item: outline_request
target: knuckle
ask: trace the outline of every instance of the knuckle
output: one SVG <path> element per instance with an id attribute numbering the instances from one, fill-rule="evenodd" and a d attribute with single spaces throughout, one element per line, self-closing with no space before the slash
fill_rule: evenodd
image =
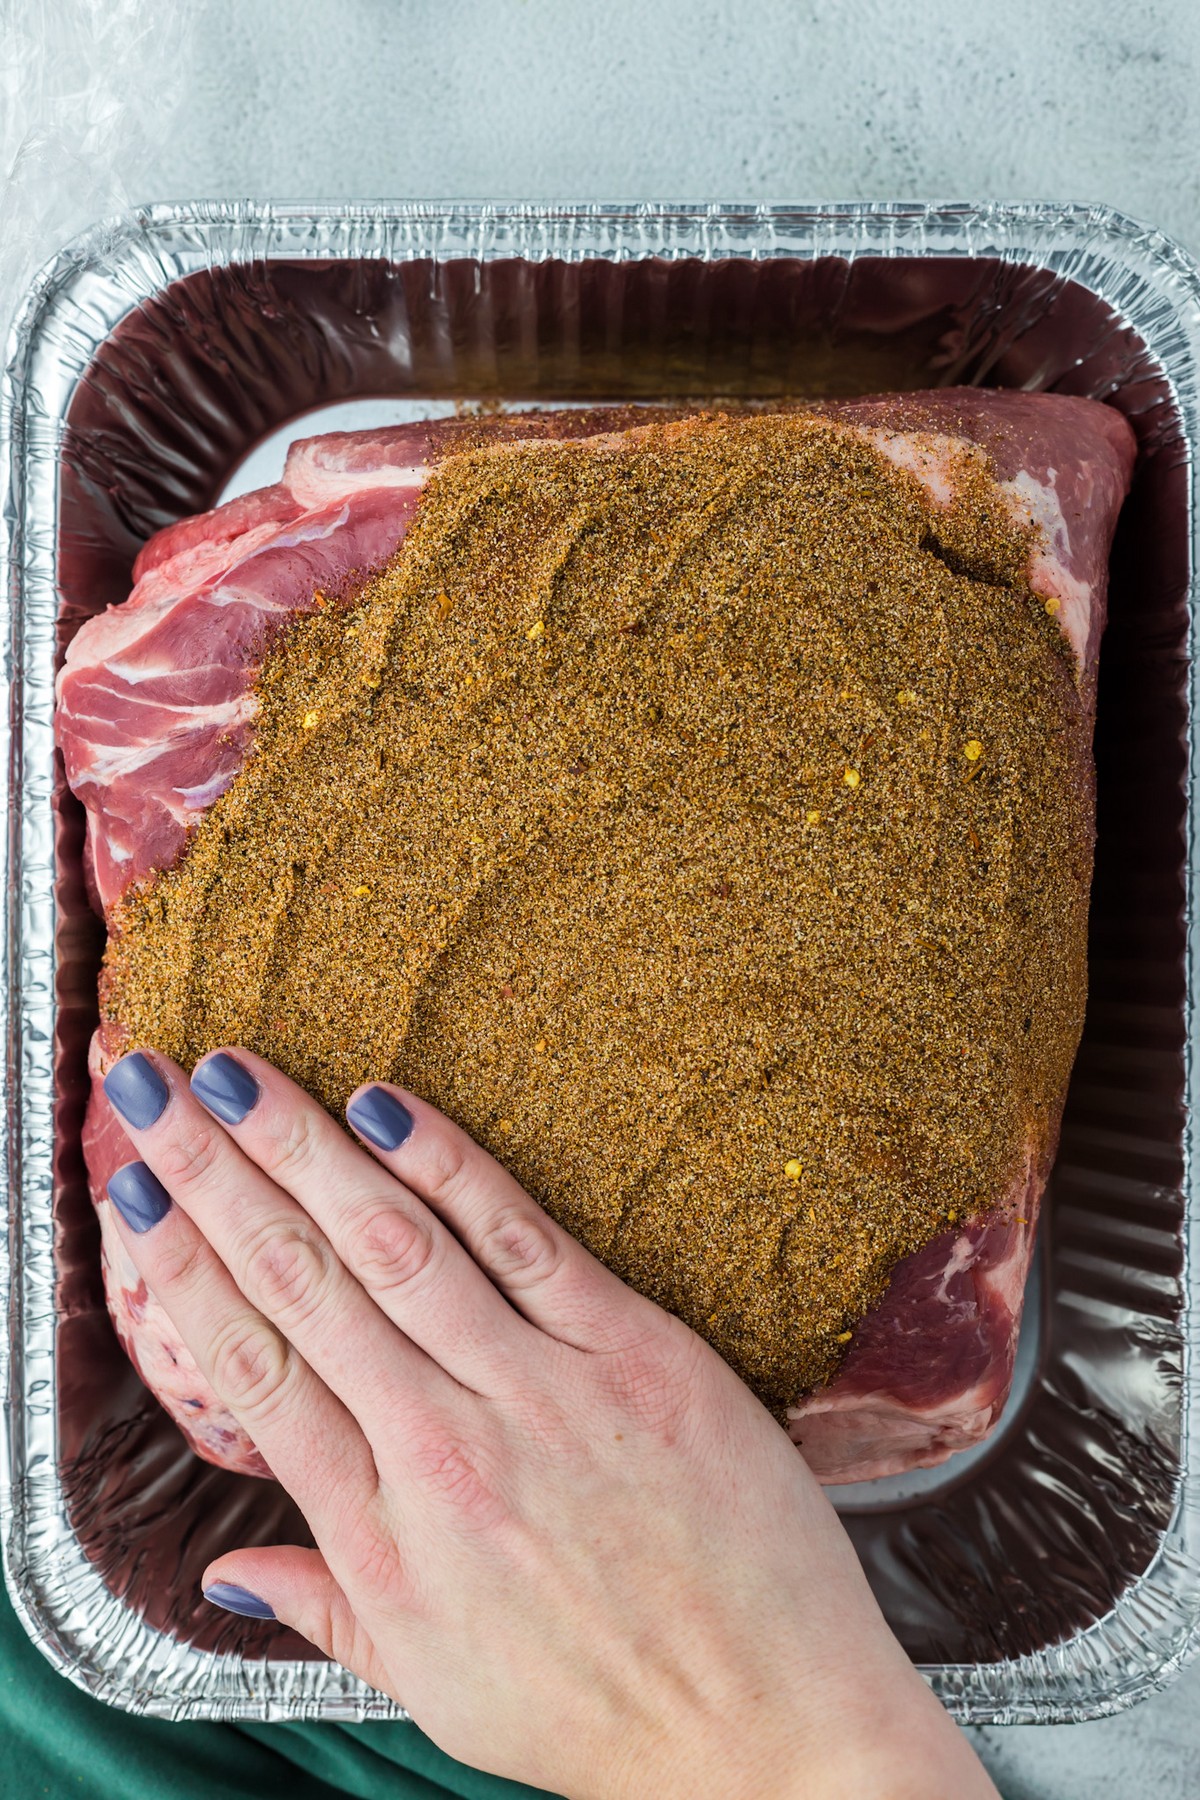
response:
<path id="1" fill-rule="evenodd" d="M 374 1595 L 393 1589 L 397 1584 L 401 1569 L 398 1545 L 378 1530 L 368 1530 L 355 1538 L 347 1556 L 351 1584 L 355 1588 L 361 1588 Z"/>
<path id="2" fill-rule="evenodd" d="M 327 1652 L 335 1662 L 347 1668 L 362 1669 L 371 1662 L 372 1648 L 366 1640 L 363 1628 L 343 1600 L 323 1603 L 311 1629 L 307 1621 L 302 1625 L 303 1634 Z"/>
<path id="3" fill-rule="evenodd" d="M 212 1348 L 213 1387 L 235 1412 L 259 1418 L 271 1411 L 287 1384 L 290 1358 L 286 1342 L 266 1321 L 239 1317 L 220 1330 Z"/>
<path id="4" fill-rule="evenodd" d="M 423 1189 L 437 1202 L 451 1202 L 470 1181 L 472 1155 L 475 1147 L 454 1133 L 439 1136 L 426 1149 L 421 1171 Z"/>
<path id="5" fill-rule="evenodd" d="M 222 1153 L 222 1141 L 217 1131 L 199 1122 L 179 1128 L 163 1145 L 156 1155 L 156 1173 L 169 1190 L 185 1191 L 203 1184 L 216 1168 Z"/>
<path id="6" fill-rule="evenodd" d="M 589 1462 L 593 1448 L 588 1425 L 581 1432 L 580 1420 L 588 1420 L 595 1397 L 593 1390 L 580 1377 L 586 1365 L 573 1360 L 558 1371 L 554 1392 L 547 1392 L 542 1383 L 507 1398 L 507 1406 L 518 1422 L 521 1442 L 548 1453 L 564 1471 Z"/>
<path id="7" fill-rule="evenodd" d="M 425 1489 L 450 1508 L 461 1522 L 476 1528 L 486 1528 L 499 1522 L 506 1510 L 496 1488 L 458 1440 L 443 1433 L 432 1433 L 418 1440 L 411 1450 L 409 1460 L 412 1472 Z"/>
<path id="8" fill-rule="evenodd" d="M 480 1260 L 486 1269 L 511 1285 L 523 1287 L 538 1285 L 553 1277 L 560 1268 L 563 1254 L 559 1239 L 547 1220 L 526 1209 L 513 1209 L 503 1213 L 489 1225 L 483 1235 L 480 1247 Z"/>
<path id="9" fill-rule="evenodd" d="M 269 1173 L 286 1184 L 289 1180 L 306 1172 L 320 1155 L 320 1133 L 317 1123 L 310 1114 L 301 1109 L 289 1115 L 282 1127 L 272 1138 L 265 1150 L 264 1163 Z"/>
<path id="10" fill-rule="evenodd" d="M 607 1358 L 610 1398 L 641 1429 L 672 1444 L 675 1440 L 681 1421 L 688 1409 L 686 1381 L 680 1379 L 672 1357 L 665 1353 L 663 1342 L 656 1340 L 635 1341 Z"/>
<path id="11" fill-rule="evenodd" d="M 384 1205 L 367 1213 L 354 1230 L 351 1262 L 353 1268 L 374 1288 L 393 1288 L 405 1286 L 424 1275 L 433 1263 L 436 1254 L 434 1236 L 428 1222 L 396 1205 Z"/>
<path id="12" fill-rule="evenodd" d="M 156 1248 L 154 1286 L 164 1292 L 184 1290 L 195 1286 L 203 1278 L 213 1254 L 205 1239 L 187 1234 Z"/>
<path id="13" fill-rule="evenodd" d="M 246 1251 L 244 1261 L 247 1285 L 253 1298 L 273 1317 L 296 1321 L 309 1317 L 326 1295 L 333 1261 L 324 1241 L 294 1224 L 273 1222 Z"/>

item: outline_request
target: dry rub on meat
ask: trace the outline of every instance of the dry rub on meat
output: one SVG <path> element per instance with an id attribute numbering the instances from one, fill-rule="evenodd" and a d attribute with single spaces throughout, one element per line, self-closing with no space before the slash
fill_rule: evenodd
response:
<path id="1" fill-rule="evenodd" d="M 987 1435 L 1007 1395 L 1033 1237 L 1083 1013 L 1093 810 L 1090 741 L 1110 539 L 1132 469 L 1132 432 L 1111 408 L 1064 397 L 948 390 L 764 414 L 565 412 L 327 436 L 294 445 L 280 484 L 164 530 L 140 554 L 131 597 L 80 629 L 60 677 L 59 735 L 69 783 L 88 811 L 88 879 L 110 926 L 93 1075 L 137 1041 L 191 1061 L 222 1042 L 251 1044 L 336 1109 L 360 1079 L 402 1080 L 459 1118 L 601 1257 L 708 1337 L 777 1412 L 823 1480 L 846 1481 L 933 1463 Z M 102 1222 L 108 1302 L 128 1354 L 201 1455 L 232 1468 L 267 1473 L 124 1258 L 102 1197 L 109 1174 L 134 1153 L 96 1087 L 84 1147 Z"/>

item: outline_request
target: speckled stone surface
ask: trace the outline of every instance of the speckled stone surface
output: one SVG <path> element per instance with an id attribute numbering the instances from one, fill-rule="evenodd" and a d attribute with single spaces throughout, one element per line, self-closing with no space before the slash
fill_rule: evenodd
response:
<path id="1" fill-rule="evenodd" d="M 210 0 L 195 12 L 184 108 L 155 164 L 121 171 L 136 197 L 661 199 L 1054 198 L 1107 202 L 1169 230 L 1200 252 L 1200 9 L 1190 0 L 972 0 L 926 0 L 905 8 L 881 0 L 376 0 Z M 1082 1726 L 982 1732 L 980 1748 L 1009 1800 L 1186 1800 L 1200 1793 L 1200 1663 L 1161 1696 L 1120 1718 Z"/>

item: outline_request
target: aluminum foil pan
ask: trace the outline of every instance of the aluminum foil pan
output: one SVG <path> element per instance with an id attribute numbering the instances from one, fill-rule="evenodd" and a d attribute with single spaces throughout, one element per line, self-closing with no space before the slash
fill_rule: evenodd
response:
<path id="1" fill-rule="evenodd" d="M 8 340 L 0 450 L 6 556 L 3 639 L 12 700 L 2 723 L 9 828 L 4 846 L 6 1008 L 3 1158 L 11 1221 L 0 1255 L 5 1311 L 0 1519 L 8 1584 L 30 1633 L 65 1675 L 117 1706 L 168 1717 L 388 1717 L 400 1710 L 282 1630 L 218 1614 L 197 1596 L 205 1560 L 230 1546 L 307 1537 L 281 1490 L 197 1462 L 124 1360 L 104 1310 L 78 1140 L 101 935 L 82 891 L 82 817 L 55 770 L 51 695 L 56 658 L 80 619 L 126 594 L 132 557 L 151 530 L 254 478 L 272 479 L 290 420 L 318 429 L 332 406 L 407 416 L 457 403 L 819 395 L 964 382 L 1047 389 L 1109 399 L 1133 420 L 1142 454 L 1114 553 L 1110 624 L 1102 652 L 1097 736 L 1099 839 L 1091 938 L 1091 1001 L 1048 1203 L 1036 1301 L 1027 1309 L 1018 1392 L 990 1445 L 935 1472 L 838 1494 L 847 1524 L 891 1624 L 955 1716 L 977 1722 L 1077 1719 L 1116 1710 L 1166 1681 L 1200 1639 L 1200 1297 L 1194 1252 L 1200 1207 L 1193 1180 L 1195 939 L 1191 894 L 1192 576 L 1196 535 L 1192 448 L 1199 440 L 1200 270 L 1171 242 L 1104 209 L 1066 207 L 194 206 L 147 208 L 71 244 L 39 276 Z"/>

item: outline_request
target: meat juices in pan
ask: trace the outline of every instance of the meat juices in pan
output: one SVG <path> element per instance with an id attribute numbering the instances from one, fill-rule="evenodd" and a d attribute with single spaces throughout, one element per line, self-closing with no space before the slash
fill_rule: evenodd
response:
<path id="1" fill-rule="evenodd" d="M 430 535 L 424 526 L 396 556 L 433 469 L 445 465 L 437 505 L 460 497 L 469 473 L 455 452 L 540 440 L 548 448 L 584 436 L 583 456 L 607 456 L 639 480 L 649 454 L 721 474 L 703 503 L 736 519 L 737 460 L 815 433 L 804 418 L 633 428 L 629 411 L 464 421 L 320 438 L 293 447 L 281 484 L 160 532 L 139 557 L 131 600 L 84 626 L 71 646 L 60 684 L 60 733 L 69 781 L 88 809 L 90 878 L 115 933 L 92 1060 L 94 1080 L 133 1035 L 190 1059 L 225 1038 L 194 1004 L 174 1039 L 140 899 L 147 881 L 171 906 L 185 903 L 189 863 L 205 854 L 202 823 L 215 803 L 236 807 L 251 742 L 269 759 L 273 712 L 289 696 L 288 645 L 328 628 L 324 615 L 303 627 L 300 615 L 401 603 L 362 578 L 371 569 L 408 572 Z M 795 1101 L 805 1143 L 789 1140 L 786 1084 L 744 1106 L 730 1139 L 741 1210 L 710 1214 L 706 1239 L 675 1204 L 675 1269 L 657 1266 L 622 1198 L 619 1232 L 588 1207 L 586 1165 L 563 1182 L 563 1219 L 628 1278 L 704 1330 L 781 1413 L 821 1478 L 842 1482 L 934 1463 L 987 1435 L 1008 1390 L 1038 1205 L 1049 1169 L 1083 995 L 1076 991 L 1059 1022 L 1059 1071 L 1005 1147 L 1004 1174 L 960 1209 L 886 1171 L 871 1178 L 897 1191 L 882 1215 L 839 1201 L 836 1255 L 792 1269 L 805 1291 L 776 1282 L 775 1260 L 755 1260 L 766 1222 L 795 1251 L 836 1185 L 823 1189 L 812 1094 Z M 881 537 L 900 519 L 941 584 L 1000 577 L 956 537 L 956 506 L 970 488 L 974 530 L 996 530 L 993 561 L 1021 544 L 1020 578 L 987 590 L 997 604 L 1025 610 L 1003 620 L 1040 668 L 1057 660 L 1071 674 L 1050 687 L 1044 736 L 1083 769 L 1090 731 L 1109 542 L 1132 465 L 1132 436 L 1120 415 L 1086 400 L 962 390 L 827 405 L 823 455 L 880 496 Z M 101 1202 L 108 1299 L 123 1342 L 145 1379 L 200 1452 L 221 1465 L 265 1474 L 257 1453 L 207 1389 L 165 1317 L 126 1264 Z M 285 1018 L 281 1037 L 257 1036 L 251 1018 L 233 1041 L 252 1042 L 335 1106 L 351 1073 L 405 1079 L 460 1116 L 556 1211 L 560 1196 L 539 1182 L 536 1149 L 511 1133 L 503 1096 L 482 1112 L 417 1035 L 402 1043 L 394 1067 L 306 1065 Z M 1087 780 L 1067 795 L 1076 815 L 1045 840 L 1060 860 L 1062 943 L 1045 931 L 1050 973 L 1081 969 L 1091 824 Z M 84 1144 L 97 1201 L 111 1172 L 134 1153 L 103 1100 L 94 1092 Z M 800 806 L 800 818 L 835 846 L 834 813 L 847 833 L 873 782 L 847 761 L 833 804 Z M 997 746 L 965 737 L 942 762 L 979 797 L 993 779 Z M 646 658 L 687 633 L 623 615 L 602 638 Z M 767 846 L 794 827 L 750 795 L 747 815 Z M 714 1270 L 742 1270 L 737 1308 L 709 1309 Z M 725 930 L 743 883 L 736 868 L 710 883 Z M 829 774 L 806 766 L 805 719 L 796 719 L 795 794 Z M 837 534 L 840 497 L 821 507 L 808 493 L 808 529 Z M 712 708 L 727 666 L 699 649 L 691 687 L 712 681 Z M 674 562 L 676 586 L 695 604 L 711 573 Z M 870 612 L 872 595 L 848 579 L 844 604 Z M 886 698 L 902 711 L 916 700 L 916 677 Z M 526 1000 L 519 982 L 507 986 L 509 1026 Z M 469 609 L 456 593 L 448 625 L 466 630 Z M 668 693 L 667 719 L 650 722 L 656 745 L 679 710 Z M 984 1037 L 995 997 L 981 990 L 976 1001 Z M 797 1354 L 760 1348 L 785 1342 L 793 1306 Z M 599 1080 L 604 1036 L 588 1044 Z M 744 1193 L 759 1157 L 760 1193 Z M 408 1003 L 427 990 L 409 981 Z"/>

